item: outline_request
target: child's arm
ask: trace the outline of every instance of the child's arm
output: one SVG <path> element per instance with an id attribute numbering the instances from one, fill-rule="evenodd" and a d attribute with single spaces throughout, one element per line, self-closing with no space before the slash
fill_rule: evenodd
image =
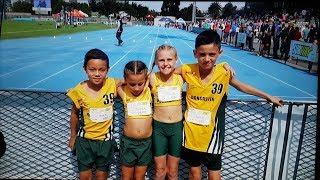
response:
<path id="1" fill-rule="evenodd" d="M 148 76 L 149 82 L 149 87 L 151 90 L 154 85 L 154 83 L 155 79 L 154 81 L 155 77 L 155 73 L 151 72 Z"/>
<path id="2" fill-rule="evenodd" d="M 77 109 L 76 105 L 73 103 L 71 111 L 70 122 L 70 129 L 71 131 L 69 140 L 68 145 L 68 146 L 72 151 L 73 149 L 76 138 L 77 134 L 77 126 L 79 119 L 79 109 Z"/>
<path id="3" fill-rule="evenodd" d="M 115 78 L 116 85 L 118 88 L 118 86 L 123 84 L 124 82 L 124 80 L 123 79 L 119 79 Z"/>
<path id="4" fill-rule="evenodd" d="M 251 86 L 241 82 L 238 80 L 234 78 L 231 78 L 230 83 L 230 84 L 238 90 L 245 93 L 257 96 L 265 99 L 269 102 L 271 102 L 275 104 L 277 106 L 282 106 L 283 104 L 283 100 L 282 100 L 277 97 L 272 96 Z"/>
<path id="5" fill-rule="evenodd" d="M 124 81 L 123 83 L 117 85 L 117 94 L 119 95 L 122 100 L 124 96 L 124 93 L 123 88 L 125 84 L 124 85 Z"/>
<path id="6" fill-rule="evenodd" d="M 225 70 L 230 71 L 231 78 L 235 77 L 236 73 L 235 75 L 235 71 L 228 63 L 224 63 L 223 66 Z"/>
<path id="7" fill-rule="evenodd" d="M 115 79 L 116 87 L 117 92 L 115 97 L 118 97 L 119 93 L 118 91 L 118 87 L 123 85 L 124 83 L 124 79 L 120 79 L 114 78 Z"/>

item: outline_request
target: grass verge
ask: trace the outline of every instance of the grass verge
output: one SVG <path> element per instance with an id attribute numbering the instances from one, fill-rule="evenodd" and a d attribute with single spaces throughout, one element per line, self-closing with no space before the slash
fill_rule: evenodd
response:
<path id="1" fill-rule="evenodd" d="M 71 34 L 81 32 L 93 31 L 113 28 L 116 26 L 94 23 L 90 23 L 83 25 L 75 27 L 70 25 L 65 25 L 60 28 L 56 29 L 56 27 L 55 22 L 51 21 L 22 21 L 4 20 L 2 26 L 1 39 L 9 39 L 24 38 L 33 37 L 50 36 L 54 36 L 67 34 Z"/>

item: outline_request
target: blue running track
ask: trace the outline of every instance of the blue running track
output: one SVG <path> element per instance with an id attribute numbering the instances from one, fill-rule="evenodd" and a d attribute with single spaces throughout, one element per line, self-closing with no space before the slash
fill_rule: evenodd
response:
<path id="1" fill-rule="evenodd" d="M 83 70 L 83 58 L 86 52 L 92 48 L 99 48 L 106 52 L 109 56 L 111 69 L 108 75 L 112 77 L 122 78 L 123 67 L 129 61 L 138 59 L 144 61 L 149 68 L 153 61 L 155 49 L 160 45 L 166 43 L 175 46 L 178 52 L 179 58 L 178 66 L 184 63 L 192 63 L 196 62 L 192 51 L 194 47 L 194 41 L 197 34 L 192 33 L 177 29 L 170 29 L 161 27 L 145 26 L 134 26 L 130 27 L 125 27 L 122 37 L 124 41 L 124 46 L 116 46 L 117 41 L 115 37 L 115 29 L 81 33 L 70 35 L 20 39 L 0 41 L 0 89 L 33 89 L 58 92 L 64 92 L 86 78 L 85 72 Z M 240 50 L 230 46 L 223 45 L 223 54 L 219 57 L 219 62 L 226 61 L 235 69 L 237 78 L 244 82 L 273 95 L 283 98 L 284 100 L 309 101 L 316 101 L 317 97 L 317 76 L 308 73 L 280 63 L 261 57 L 253 55 L 249 52 Z M 257 97 L 250 96 L 231 88 L 228 98 L 253 99 Z"/>

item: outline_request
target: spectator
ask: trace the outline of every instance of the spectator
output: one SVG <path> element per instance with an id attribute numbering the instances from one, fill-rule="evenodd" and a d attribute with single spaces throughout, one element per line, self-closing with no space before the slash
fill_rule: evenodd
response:
<path id="1" fill-rule="evenodd" d="M 281 26 L 278 20 L 276 22 L 275 20 L 274 26 L 272 31 L 273 31 L 273 57 L 274 58 L 278 59 L 279 58 L 278 55 L 279 46 L 280 38 L 281 30 Z"/>
<path id="2" fill-rule="evenodd" d="M 312 24 L 308 35 L 308 39 L 310 43 L 314 43 L 315 39 L 316 41 L 316 36 L 317 36 L 315 24 Z"/>
<path id="3" fill-rule="evenodd" d="M 249 51 L 253 51 L 254 50 L 253 45 L 253 40 L 254 36 L 253 29 L 253 24 L 251 21 L 247 27 L 246 31 L 247 37 L 246 39 L 248 46 Z"/>
<path id="4" fill-rule="evenodd" d="M 293 40 L 299 41 L 302 37 L 300 30 L 298 26 L 297 25 L 294 29 L 293 36 Z"/>
<path id="5" fill-rule="evenodd" d="M 302 32 L 302 37 L 305 42 L 308 42 L 308 35 L 310 31 L 309 26 L 310 25 L 306 24 L 305 27 Z"/>

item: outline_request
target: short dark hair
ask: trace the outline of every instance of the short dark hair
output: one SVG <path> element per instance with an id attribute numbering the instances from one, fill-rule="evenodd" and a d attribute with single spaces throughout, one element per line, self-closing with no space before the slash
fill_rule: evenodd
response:
<path id="1" fill-rule="evenodd" d="M 109 67 L 109 59 L 106 53 L 105 54 L 102 50 L 98 49 L 94 48 L 96 49 L 92 49 L 87 52 L 84 59 L 84 63 L 83 67 L 86 68 L 87 65 L 89 60 L 94 59 L 98 59 L 105 60 L 107 64 L 108 69 Z"/>
<path id="2" fill-rule="evenodd" d="M 210 30 L 206 30 L 202 32 L 196 37 L 195 44 L 195 48 L 196 50 L 199 46 L 203 45 L 212 44 L 216 44 L 219 48 L 220 50 L 221 46 L 221 40 L 220 36 L 216 31 Z"/>

